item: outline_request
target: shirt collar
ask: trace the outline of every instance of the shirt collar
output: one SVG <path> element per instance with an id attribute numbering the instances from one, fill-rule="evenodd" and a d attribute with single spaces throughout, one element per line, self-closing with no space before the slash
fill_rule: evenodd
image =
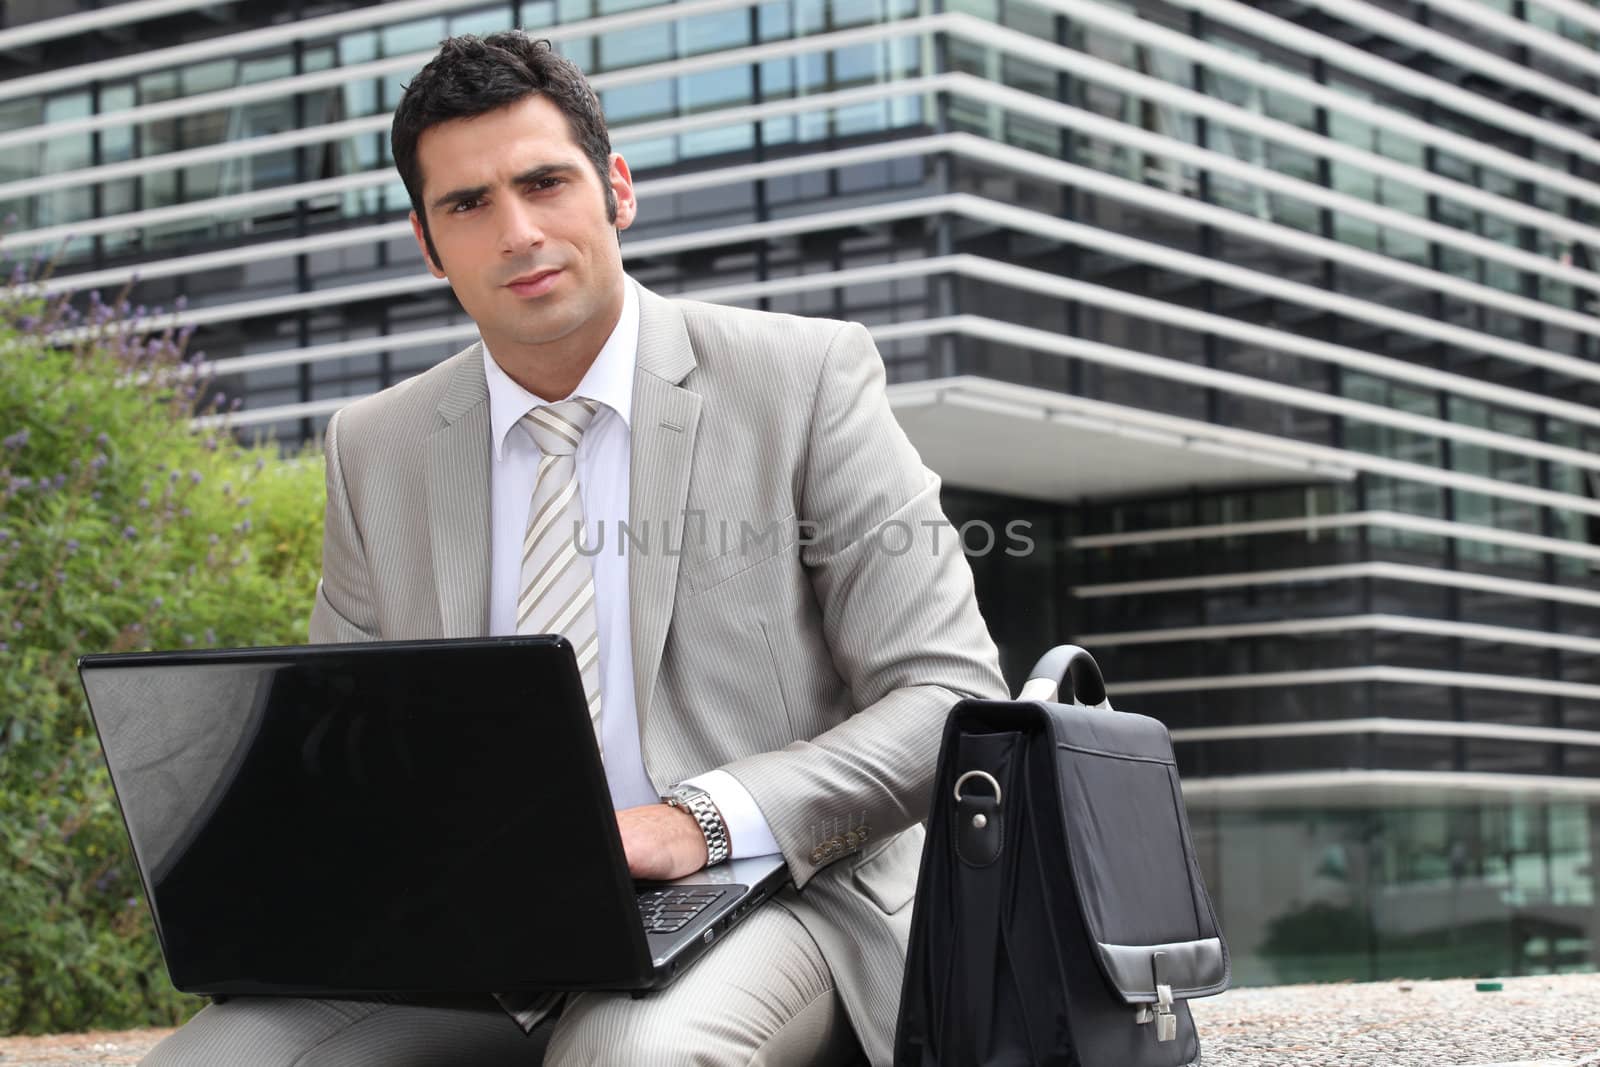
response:
<path id="1" fill-rule="evenodd" d="M 624 297 L 622 310 L 616 326 L 573 393 L 594 400 L 618 414 L 626 425 L 630 423 L 632 388 L 637 355 L 639 328 L 639 303 L 632 280 L 623 276 Z M 483 348 L 484 369 L 489 393 L 493 452 L 496 462 L 502 459 L 506 436 L 530 410 L 548 403 L 517 384 L 495 361 L 485 344 Z"/>

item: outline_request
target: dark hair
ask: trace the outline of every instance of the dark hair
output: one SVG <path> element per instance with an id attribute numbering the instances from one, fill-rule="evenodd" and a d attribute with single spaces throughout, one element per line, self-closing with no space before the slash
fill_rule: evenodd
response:
<path id="1" fill-rule="evenodd" d="M 549 40 L 535 40 L 519 29 L 485 36 L 461 35 L 442 40 L 439 52 L 406 87 L 394 114 L 391 130 L 391 148 L 395 164 L 420 221 L 428 253 L 437 265 L 439 261 L 422 203 L 423 178 L 417 156 L 417 145 L 422 132 L 445 121 L 482 115 L 535 95 L 544 95 L 563 112 L 574 141 L 582 148 L 599 176 L 605 195 L 608 221 L 615 223 L 618 202 L 609 180 L 611 145 L 600 102 L 576 64 L 554 52 Z"/>

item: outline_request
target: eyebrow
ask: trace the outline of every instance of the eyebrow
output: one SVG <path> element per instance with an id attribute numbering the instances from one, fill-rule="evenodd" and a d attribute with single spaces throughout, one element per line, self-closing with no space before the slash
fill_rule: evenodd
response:
<path id="1" fill-rule="evenodd" d="M 579 169 L 576 165 L 568 163 L 551 163 L 534 167 L 517 175 L 511 179 L 511 184 L 517 186 L 525 186 L 547 177 L 576 173 Z M 490 187 L 486 184 L 474 187 L 453 190 L 442 195 L 432 202 L 431 207 L 436 210 L 450 207 L 463 201 L 480 198 L 489 192 Z"/>

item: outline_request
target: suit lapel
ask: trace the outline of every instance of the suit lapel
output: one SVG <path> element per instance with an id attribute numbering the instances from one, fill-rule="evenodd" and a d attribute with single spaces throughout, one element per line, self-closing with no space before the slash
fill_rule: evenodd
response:
<path id="1" fill-rule="evenodd" d="M 672 611 L 684 531 L 684 514 L 701 403 L 700 396 L 679 384 L 697 366 L 681 312 L 667 300 L 638 285 L 640 324 L 632 406 L 629 515 L 630 527 L 646 533 L 648 548 L 629 550 L 629 589 L 636 711 L 642 741 Z"/>
<path id="2" fill-rule="evenodd" d="M 438 409 L 443 425 L 430 436 L 428 451 L 428 517 L 433 569 L 444 637 L 480 637 L 488 633 L 490 533 L 490 426 L 488 396 L 481 345 L 476 344 L 452 358 L 456 365 Z"/>

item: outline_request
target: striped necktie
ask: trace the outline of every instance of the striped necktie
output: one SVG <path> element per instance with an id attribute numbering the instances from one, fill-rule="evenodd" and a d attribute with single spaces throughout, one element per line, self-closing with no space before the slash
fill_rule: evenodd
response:
<path id="1" fill-rule="evenodd" d="M 574 647 L 597 745 L 600 741 L 601 702 L 597 628 L 592 569 L 589 558 L 578 551 L 582 536 L 583 513 L 576 471 L 575 452 L 598 407 L 597 402 L 577 396 L 569 400 L 534 408 L 519 422 L 541 451 L 523 546 L 520 589 L 517 607 L 517 634 L 563 634 Z"/>

